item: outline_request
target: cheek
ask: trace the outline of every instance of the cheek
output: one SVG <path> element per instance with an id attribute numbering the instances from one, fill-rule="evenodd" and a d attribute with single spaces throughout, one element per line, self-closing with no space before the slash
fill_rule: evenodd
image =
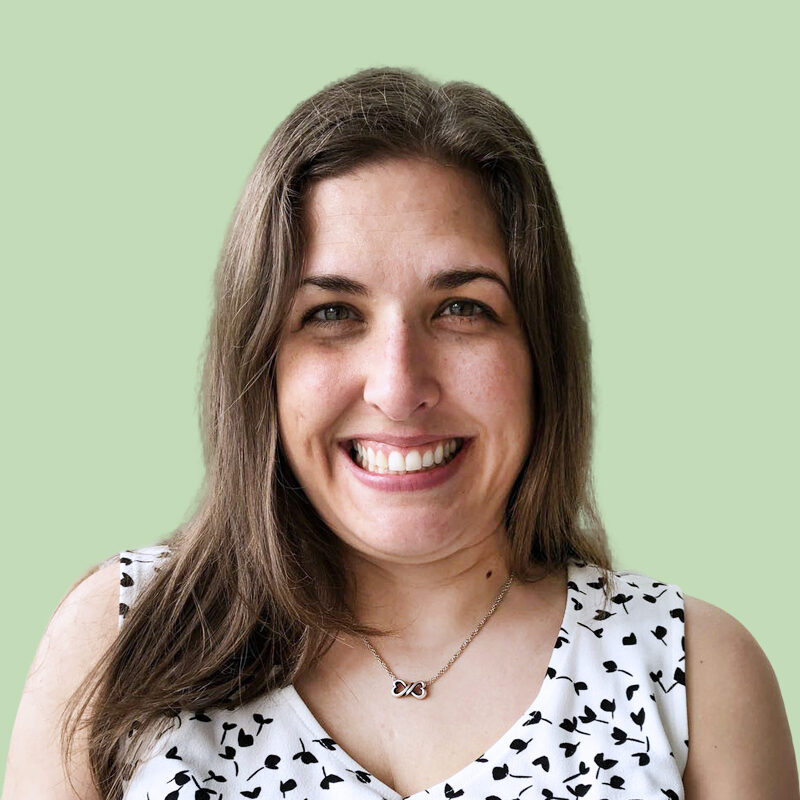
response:
<path id="1" fill-rule="evenodd" d="M 276 373 L 279 428 L 287 451 L 296 453 L 299 447 L 305 452 L 319 433 L 325 434 L 325 425 L 335 418 L 344 400 L 343 396 L 346 383 L 342 378 L 342 365 L 338 359 L 328 356 L 323 352 L 302 352 L 289 350 L 277 356 Z"/>
<path id="2" fill-rule="evenodd" d="M 333 377 L 341 372 L 335 359 L 321 357 L 317 355 L 306 355 L 292 360 L 290 367 L 284 374 L 283 384 L 287 395 L 291 395 L 294 401 L 304 403 L 317 400 L 336 391 L 336 382 Z"/>
<path id="3" fill-rule="evenodd" d="M 472 357 L 465 358 L 457 370 L 457 396 L 467 398 L 478 419 L 484 420 L 487 426 L 499 433 L 500 437 L 518 447 L 526 445 L 531 425 L 532 405 L 532 372 L 529 355 L 526 348 L 516 341 L 504 341 L 497 346 L 474 353 Z"/>
<path id="4" fill-rule="evenodd" d="M 527 405 L 530 400 L 532 378 L 530 360 L 527 351 L 521 344 L 515 341 L 501 340 L 488 347 L 477 348 L 471 352 L 462 352 L 454 365 L 454 373 L 458 378 L 460 390 L 477 399 L 491 401 L 493 406 L 498 406 L 497 399 L 513 400 L 514 405 Z"/>

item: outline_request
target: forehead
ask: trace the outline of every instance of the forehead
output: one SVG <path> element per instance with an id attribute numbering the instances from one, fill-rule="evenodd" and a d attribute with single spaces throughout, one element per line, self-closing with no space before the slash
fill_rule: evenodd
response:
<path id="1" fill-rule="evenodd" d="M 462 168 L 446 166 L 433 161 L 409 158 L 392 160 L 365 165 L 343 175 L 319 181 L 310 188 L 304 208 L 307 243 L 305 274 L 323 271 L 332 262 L 341 267 L 342 258 L 351 264 L 364 260 L 397 262 L 405 257 L 413 258 L 421 269 L 420 257 L 432 267 L 440 260 L 489 259 L 499 270 L 505 260 L 505 243 L 496 216 L 485 195 L 477 176 Z"/>

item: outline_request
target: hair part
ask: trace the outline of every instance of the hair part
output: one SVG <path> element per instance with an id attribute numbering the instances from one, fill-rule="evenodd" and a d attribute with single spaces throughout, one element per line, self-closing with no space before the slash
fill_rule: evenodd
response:
<path id="1" fill-rule="evenodd" d="M 299 285 L 304 250 L 303 203 L 311 184 L 379 160 L 419 157 L 466 169 L 478 177 L 505 237 L 513 300 L 530 349 L 533 375 L 532 446 L 509 495 L 504 516 L 508 537 L 508 567 L 523 582 L 575 559 L 600 566 L 608 589 L 613 581 L 610 550 L 594 499 L 591 480 L 592 396 L 588 326 L 579 281 L 555 192 L 534 139 L 523 122 L 493 93 L 467 82 L 437 83 L 407 69 L 373 68 L 332 83 L 298 105 L 276 129 L 259 156 L 235 210 L 215 273 L 215 306 L 208 334 L 200 400 L 205 476 L 192 517 L 166 539 L 172 551 L 128 615 L 117 639 L 76 693 L 66 711 L 63 742 L 66 762 L 78 728 L 87 728 L 91 771 L 102 798 L 117 798 L 139 755 L 179 711 L 233 706 L 288 684 L 327 650 L 337 632 L 374 636 L 383 632 L 359 624 L 348 608 L 340 544 L 298 485 L 280 448 L 274 366 L 286 315 Z"/>

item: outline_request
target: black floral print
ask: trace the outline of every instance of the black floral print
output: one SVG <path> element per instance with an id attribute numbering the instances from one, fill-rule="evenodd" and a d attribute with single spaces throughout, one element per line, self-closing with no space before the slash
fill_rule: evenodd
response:
<path id="1" fill-rule="evenodd" d="M 567 602 L 561 626 L 540 692 L 519 719 L 485 753 L 439 784 L 412 794 L 407 800 L 454 798 L 490 800 L 684 800 L 682 777 L 688 755 L 688 730 L 685 685 L 684 604 L 679 588 L 631 571 L 614 571 L 611 603 L 604 607 L 602 573 L 593 565 L 573 560 L 569 564 Z M 216 800 L 248 798 L 403 800 L 402 796 L 359 765 L 323 729 L 292 685 L 230 711 L 221 709 L 180 713 L 144 759 L 128 767 L 123 800 Z M 143 585 L 170 553 L 164 545 L 123 552 L 120 556 L 120 626 Z"/>

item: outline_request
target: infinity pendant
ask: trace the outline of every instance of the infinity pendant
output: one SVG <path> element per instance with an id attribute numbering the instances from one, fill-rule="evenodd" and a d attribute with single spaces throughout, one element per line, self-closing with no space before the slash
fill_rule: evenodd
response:
<path id="1" fill-rule="evenodd" d="M 425 681 L 415 681 L 407 684 L 397 677 L 393 683 L 392 694 L 396 697 L 401 697 L 410 696 L 419 699 L 424 699 L 427 694 L 427 690 Z"/>

